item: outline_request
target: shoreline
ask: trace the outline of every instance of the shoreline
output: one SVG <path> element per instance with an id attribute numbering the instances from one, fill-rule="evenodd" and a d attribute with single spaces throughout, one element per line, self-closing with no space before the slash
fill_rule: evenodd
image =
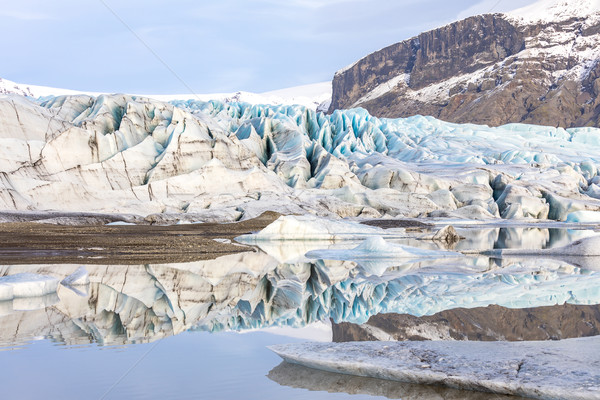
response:
<path id="1" fill-rule="evenodd" d="M 254 250 L 252 246 L 234 243 L 233 239 L 238 236 L 260 230 L 278 218 L 280 214 L 267 212 L 256 218 L 232 223 L 208 223 L 169 225 L 61 225 L 31 222 L 12 222 L 0 224 L 0 265 L 12 264 L 59 263 L 105 264 L 108 257 L 112 263 L 121 264 L 134 264 L 180 262 L 213 259 L 219 256 Z M 214 239 L 224 239 L 219 242 Z"/>

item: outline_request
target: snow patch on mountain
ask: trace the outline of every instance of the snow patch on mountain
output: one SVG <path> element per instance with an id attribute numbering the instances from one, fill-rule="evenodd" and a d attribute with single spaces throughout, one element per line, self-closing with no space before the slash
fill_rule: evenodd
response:
<path id="1" fill-rule="evenodd" d="M 408 85 L 410 78 L 410 74 L 401 74 L 379 85 L 367 94 L 358 100 L 355 105 L 375 99 L 382 96 L 390 91 L 395 89 L 399 85 L 403 84 Z"/>
<path id="2" fill-rule="evenodd" d="M 588 18 L 593 16 L 594 20 L 600 19 L 600 0 L 540 0 L 530 5 L 505 13 L 509 16 L 526 23 L 531 23 L 545 21 L 549 21 L 553 22 L 562 21 L 574 18 Z"/>
<path id="3" fill-rule="evenodd" d="M 141 95 L 133 95 L 139 97 L 145 97 L 166 102 L 177 100 L 184 100 L 193 99 L 199 101 L 217 100 L 225 103 L 242 102 L 253 104 L 288 105 L 300 105 L 309 108 L 326 110 L 331 100 L 331 81 L 318 83 L 270 91 L 262 93 L 256 93 L 241 91 L 229 93 L 195 94 Z M 80 91 L 17 83 L 6 79 L 0 78 L 0 94 L 18 94 L 23 96 L 35 98 L 68 95 L 87 95 L 96 97 L 108 93 Z"/>

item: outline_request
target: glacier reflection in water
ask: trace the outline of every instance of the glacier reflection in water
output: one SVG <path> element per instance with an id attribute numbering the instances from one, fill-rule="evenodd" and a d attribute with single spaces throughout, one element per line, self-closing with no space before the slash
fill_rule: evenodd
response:
<path id="1" fill-rule="evenodd" d="M 301 327 L 316 321 L 326 321 L 363 323 L 372 315 L 384 312 L 406 313 L 420 316 L 458 307 L 477 307 L 492 304 L 516 308 L 563 304 L 600 304 L 600 269 L 579 267 L 559 260 L 520 259 L 498 260 L 480 256 L 406 264 L 388 261 L 384 267 L 348 261 L 308 260 L 301 257 L 306 248 L 301 251 L 267 249 L 271 255 L 264 252 L 249 252 L 226 256 L 213 260 L 182 264 L 146 265 L 88 265 L 90 284 L 82 293 L 59 285 L 58 293 L 40 298 L 17 299 L 0 303 L 0 341 L 5 345 L 19 344 L 35 338 L 46 338 L 69 345 L 96 343 L 103 345 L 128 344 L 154 341 L 190 330 L 215 332 L 233 330 L 238 331 L 275 326 Z M 14 265 L 0 267 L 0 276 L 27 272 L 64 277 L 76 270 L 79 265 Z M 495 229 L 496 237 L 485 245 L 493 248 L 501 232 Z M 422 242 L 421 246 L 430 246 L 432 242 Z M 489 232 L 482 236 L 493 238 Z"/>

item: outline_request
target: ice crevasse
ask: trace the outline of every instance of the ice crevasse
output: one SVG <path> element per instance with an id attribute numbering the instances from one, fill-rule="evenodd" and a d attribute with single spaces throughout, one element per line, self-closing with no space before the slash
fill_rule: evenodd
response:
<path id="1" fill-rule="evenodd" d="M 586 127 L 569 129 L 521 124 L 510 124 L 499 127 L 449 123 L 430 117 L 418 116 L 394 119 L 376 118 L 363 109 L 339 110 L 329 115 L 298 106 L 267 106 L 233 103 L 187 101 L 174 103 L 196 114 L 207 114 L 222 122 L 226 128 L 257 155 L 265 165 L 282 177 L 288 185 L 297 188 L 317 188 L 331 190 L 338 198 L 368 205 L 383 213 L 393 213 L 389 198 L 391 188 L 407 205 L 401 210 L 405 214 L 443 216 L 449 213 L 465 217 L 484 218 L 493 216 L 507 218 L 568 219 L 583 222 L 596 220 L 600 195 L 598 172 L 598 151 L 600 147 L 600 129 Z"/>
<path id="2" fill-rule="evenodd" d="M 40 209 L 116 212 L 140 214 L 175 215 L 172 220 L 221 221 L 251 218 L 267 210 L 290 214 L 313 214 L 330 217 L 428 216 L 480 219 L 501 218 L 567 219 L 578 222 L 597 221 L 600 210 L 600 178 L 598 174 L 600 147 L 600 129 L 592 128 L 567 129 L 516 124 L 494 127 L 454 124 L 423 116 L 394 119 L 375 118 L 362 109 L 339 110 L 329 115 L 301 106 L 193 101 L 162 102 L 141 97 L 118 95 L 52 97 L 33 102 L 17 95 L 0 96 L 0 208 L 17 210 Z"/>

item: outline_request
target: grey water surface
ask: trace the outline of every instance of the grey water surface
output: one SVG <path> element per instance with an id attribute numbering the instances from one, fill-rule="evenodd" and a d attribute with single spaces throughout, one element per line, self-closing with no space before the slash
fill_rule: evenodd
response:
<path id="1" fill-rule="evenodd" d="M 494 304 L 512 308 L 550 306 L 558 304 L 600 304 L 600 269 L 587 269 L 558 260 L 521 259 L 499 260 L 481 256 L 466 256 L 461 259 L 426 261 L 406 264 L 396 261 L 382 267 L 346 261 L 304 259 L 303 255 L 312 244 L 300 243 L 293 246 L 288 243 L 282 248 L 268 247 L 260 251 L 224 256 L 214 260 L 180 264 L 129 265 L 87 264 L 90 284 L 75 288 L 60 285 L 55 293 L 35 298 L 21 298 L 0 302 L 0 384 L 3 398 L 120 399 L 168 399 L 172 398 L 227 399 L 355 399 L 370 398 L 493 399 L 495 395 L 326 374 L 287 365 L 267 349 L 268 345 L 310 340 L 331 341 L 330 322 L 365 323 L 371 315 L 390 312 L 421 316 L 459 307 L 470 308 Z M 504 248 L 546 248 L 559 246 L 596 232 L 558 229 L 516 228 L 460 229 L 464 238 L 453 250 Z M 82 265 L 49 265 L 16 264 L 0 266 L 0 277 L 25 272 L 65 278 Z M 425 248 L 440 246 L 430 241 L 406 239 L 397 242 Z"/>

